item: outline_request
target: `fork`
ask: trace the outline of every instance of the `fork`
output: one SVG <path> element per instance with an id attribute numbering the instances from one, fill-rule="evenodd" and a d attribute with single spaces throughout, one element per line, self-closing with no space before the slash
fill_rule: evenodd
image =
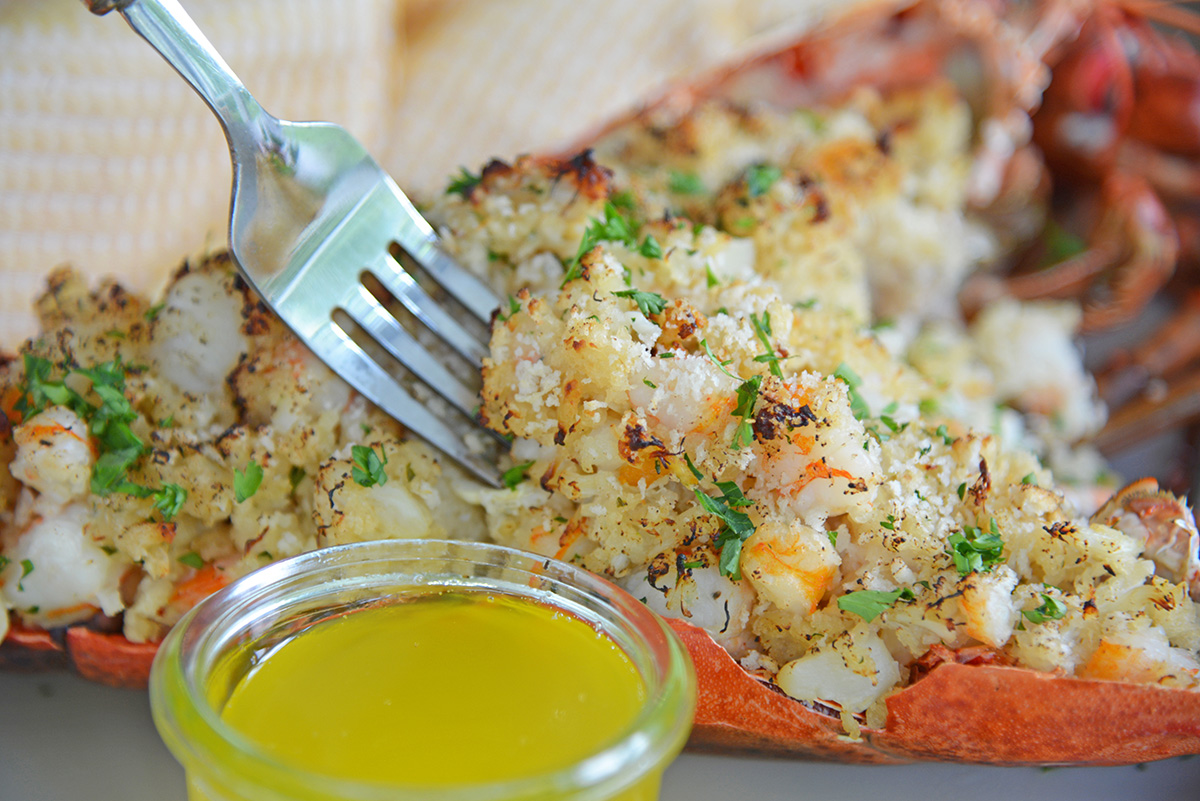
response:
<path id="1" fill-rule="evenodd" d="M 372 275 L 409 313 L 478 372 L 488 349 L 482 340 L 430 297 L 389 251 L 395 244 L 471 315 L 486 325 L 500 302 L 490 288 L 444 253 L 432 228 L 394 182 L 348 132 L 332 123 L 284 121 L 269 115 L 241 83 L 176 0 L 82 0 L 94 14 L 115 10 L 190 84 L 217 116 L 228 140 L 234 169 L 229 238 L 231 254 L 246 281 L 313 353 L 364 396 L 483 482 L 500 487 L 498 468 L 469 448 L 459 432 L 407 392 L 392 372 L 369 353 L 371 340 L 474 423 L 479 398 L 411 334 L 362 281 Z M 370 337 L 362 344 L 351 335 L 355 326 Z M 354 327 L 338 322 L 349 317 Z"/>

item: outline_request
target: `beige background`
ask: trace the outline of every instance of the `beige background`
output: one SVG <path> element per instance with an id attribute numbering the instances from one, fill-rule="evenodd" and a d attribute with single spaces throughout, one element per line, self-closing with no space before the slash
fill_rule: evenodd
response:
<path id="1" fill-rule="evenodd" d="M 666 82 L 728 59 L 752 45 L 757 35 L 797 25 L 830 0 L 582 0 L 338 0 L 182 0 L 185 7 L 268 110 L 287 119 L 334 119 L 362 139 L 403 187 L 419 195 L 439 190 L 460 164 L 476 168 L 489 159 L 559 147 L 644 98 Z M 35 331 L 30 306 L 51 267 L 68 262 L 92 276 L 115 275 L 137 290 L 154 293 L 185 256 L 224 243 L 231 169 L 220 128 L 201 101 L 116 14 L 96 19 L 76 0 L 0 0 L 0 346 L 10 352 Z"/>

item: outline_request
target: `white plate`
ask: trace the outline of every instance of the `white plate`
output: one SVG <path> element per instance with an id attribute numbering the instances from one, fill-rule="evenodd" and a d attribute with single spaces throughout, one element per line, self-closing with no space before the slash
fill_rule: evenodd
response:
<path id="1" fill-rule="evenodd" d="M 145 693 L 110 689 L 64 674 L 24 675 L 0 674 L 0 801 L 43 801 L 54 799 L 89 801 L 185 801 L 183 773 L 155 734 Z M 892 767 L 871 767 L 684 754 L 667 772 L 661 801 L 778 801 L 879 799 L 883 801 L 999 801 L 1003 799 L 1071 801 L 1096 801 L 1152 798 L 1156 801 L 1196 801 L 1200 796 L 1200 757 L 1170 760 L 1137 767 L 1070 769 L 992 768 L 962 765 L 922 764 Z"/>

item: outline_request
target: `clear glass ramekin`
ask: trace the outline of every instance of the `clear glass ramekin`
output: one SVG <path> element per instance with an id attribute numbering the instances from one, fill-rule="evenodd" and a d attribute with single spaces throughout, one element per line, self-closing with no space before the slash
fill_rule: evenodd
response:
<path id="1" fill-rule="evenodd" d="M 150 694 L 154 721 L 163 740 L 186 771 L 191 801 L 572 801 L 653 801 L 658 798 L 662 769 L 680 752 L 690 729 L 695 702 L 695 678 L 684 647 L 663 622 L 623 590 L 572 565 L 497 545 L 433 540 L 387 540 L 328 548 L 271 564 L 239 580 L 198 605 L 174 627 L 161 646 L 151 671 Z M 634 664 L 646 686 L 646 701 L 638 716 L 619 739 L 575 764 L 551 773 L 493 783 L 431 788 L 356 782 L 305 771 L 268 755 L 220 719 L 221 708 L 251 664 L 247 654 L 286 640 L 323 619 L 419 593 L 445 590 L 501 592 L 558 607 L 586 621 L 612 639 Z"/>

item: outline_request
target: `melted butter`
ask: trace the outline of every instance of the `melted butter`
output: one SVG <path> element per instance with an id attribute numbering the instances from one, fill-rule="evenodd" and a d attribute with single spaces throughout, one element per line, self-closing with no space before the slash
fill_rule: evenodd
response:
<path id="1" fill-rule="evenodd" d="M 224 720 L 282 761 L 340 778 L 404 784 L 443 785 L 494 781 L 529 776 L 567 767 L 612 742 L 631 725 L 645 699 L 645 687 L 633 664 L 614 642 L 575 617 L 536 603 L 501 595 L 448 592 L 361 611 L 318 624 L 277 647 L 236 684 L 221 714 Z"/>

